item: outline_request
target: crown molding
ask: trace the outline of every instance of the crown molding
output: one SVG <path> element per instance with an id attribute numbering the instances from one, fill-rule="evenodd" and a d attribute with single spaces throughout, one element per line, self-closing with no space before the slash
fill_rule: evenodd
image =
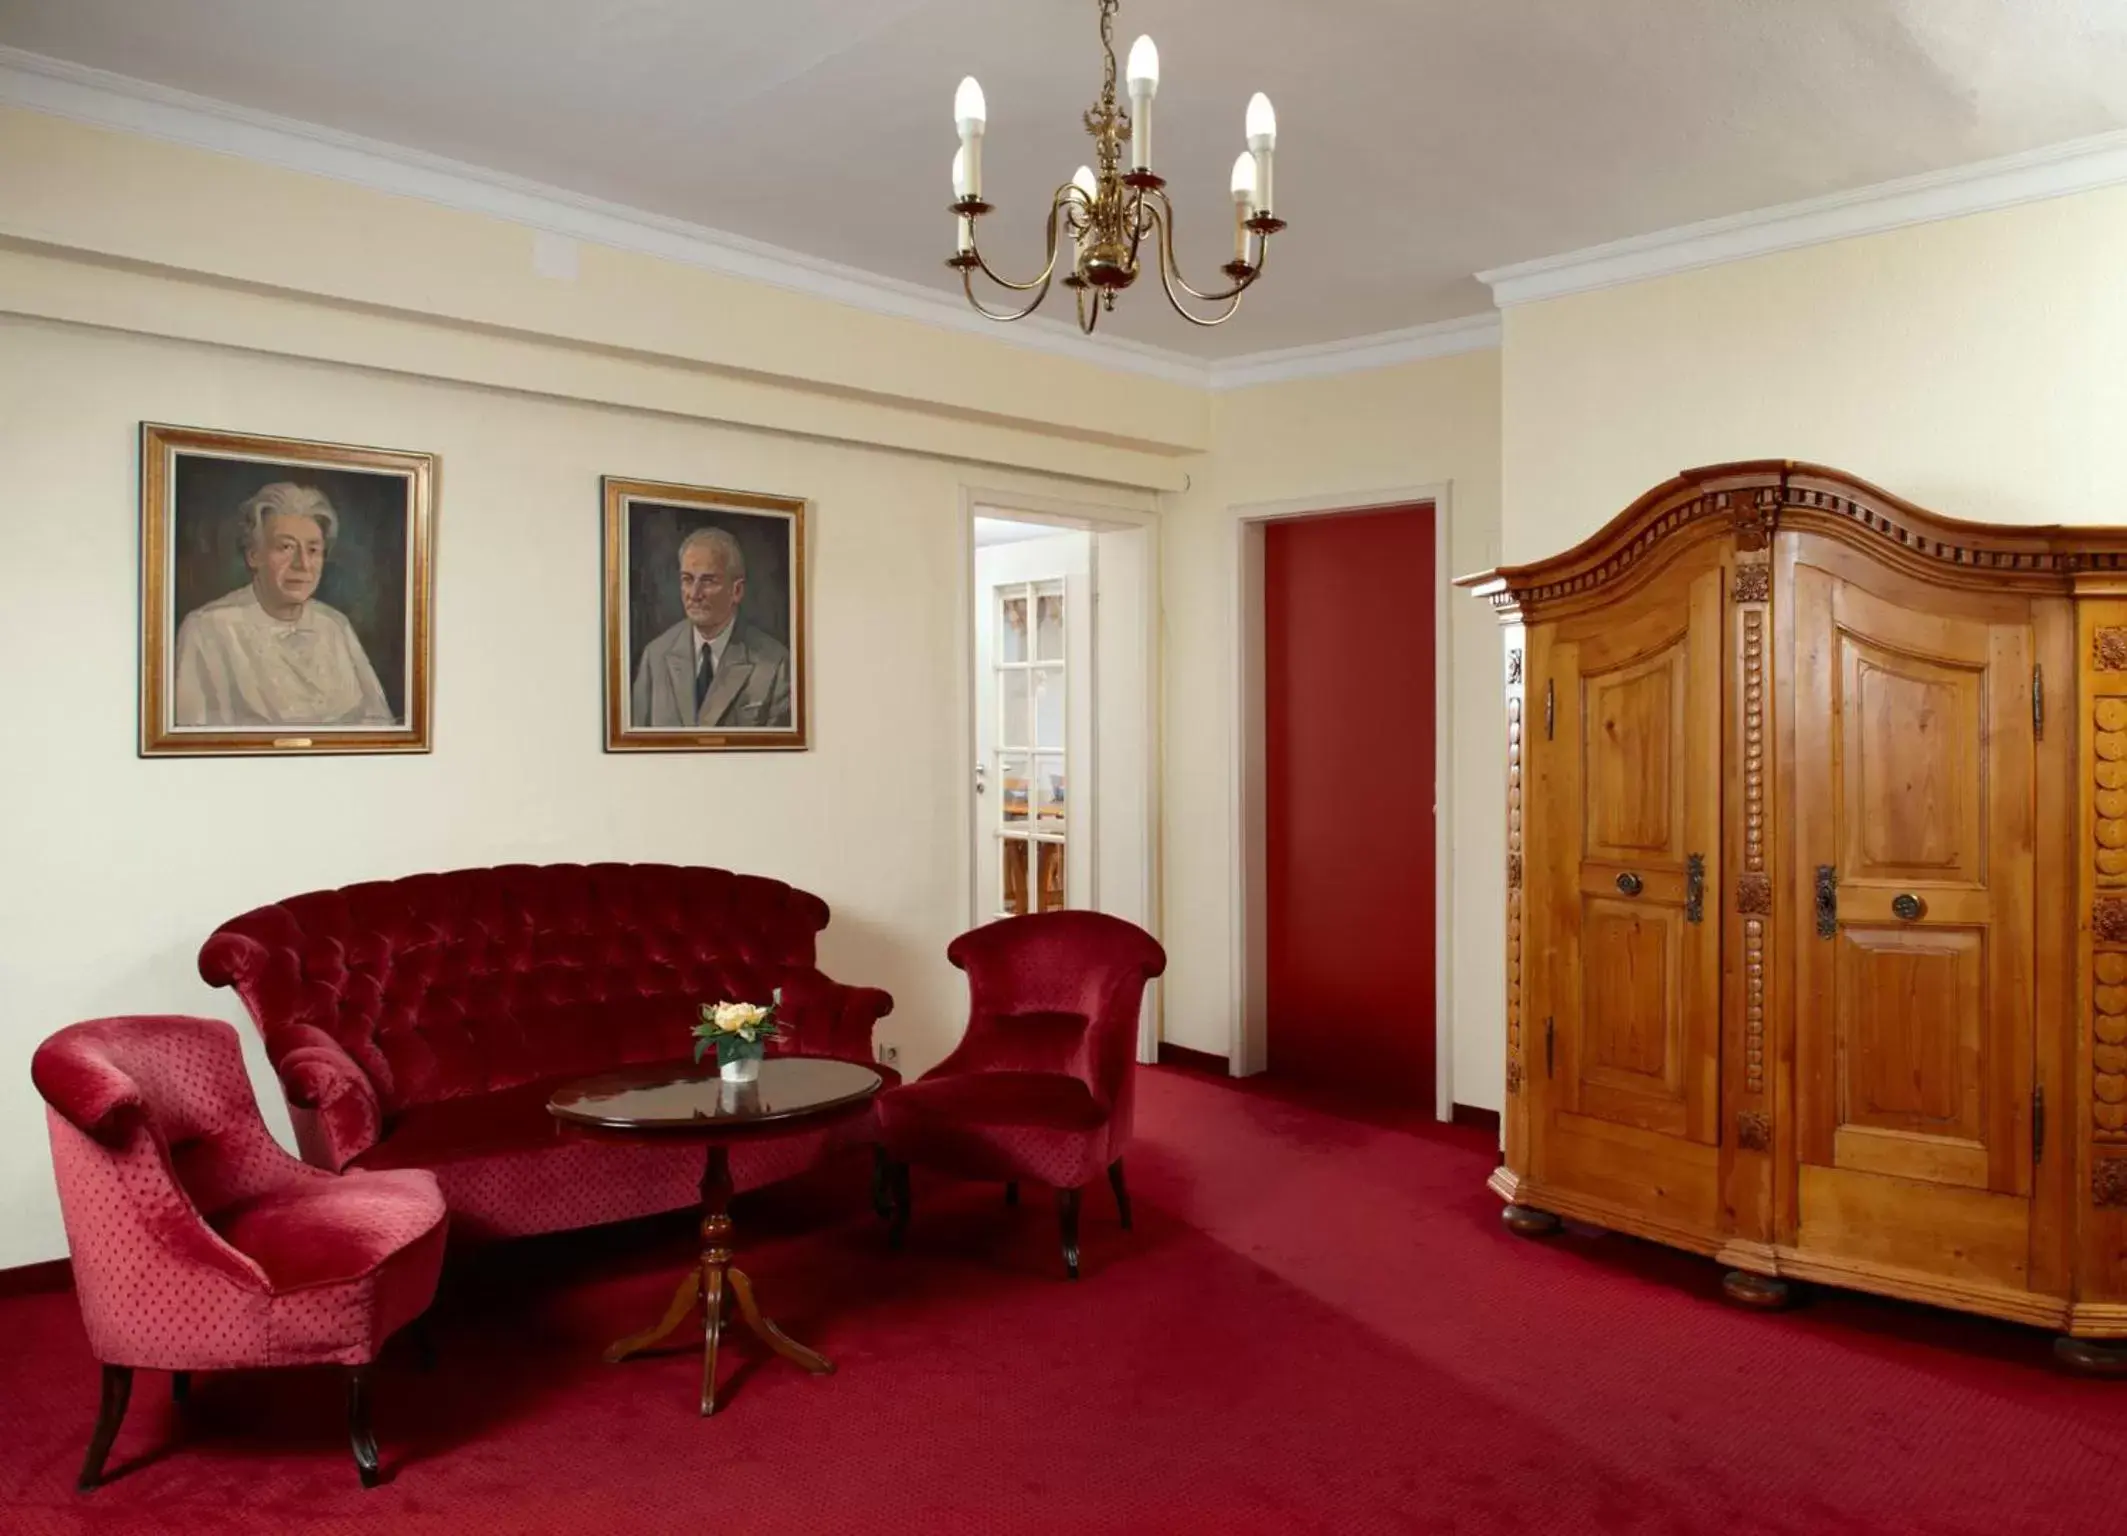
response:
<path id="1" fill-rule="evenodd" d="M 1037 316 L 1008 327 L 989 321 L 949 294 L 667 216 L 628 207 L 494 170 L 0 44 L 0 103 L 403 196 L 524 226 L 542 234 L 636 253 L 856 308 L 1188 387 L 1230 389 L 1378 368 L 1500 345 L 1498 315 L 1489 313 L 1322 344 L 1246 354 L 1214 361 L 1114 336 L 1087 338 L 1074 325 Z M 573 270 L 573 251 L 543 240 L 534 257 L 557 271 Z"/>
<path id="2" fill-rule="evenodd" d="M 1500 309 L 1786 251 L 2127 183 L 2127 131 L 2116 131 L 1976 163 L 1665 230 L 1480 272 Z"/>
<path id="3" fill-rule="evenodd" d="M 1089 339 L 1071 325 L 1037 316 L 1007 328 L 985 319 L 952 295 L 678 219 L 639 210 L 505 173 L 0 44 L 0 103 L 323 177 L 507 221 L 558 236 L 667 260 L 726 276 L 1100 366 L 1203 389 L 1208 381 L 1206 360 L 1121 338 Z"/>
<path id="4" fill-rule="evenodd" d="M 1501 322 L 1498 313 L 1489 311 L 1424 325 L 1319 344 L 1245 354 L 1212 362 L 1209 371 L 1210 388 L 1220 391 L 1324 377 L 1381 368 L 1457 354 L 1498 348 L 1501 344 Z"/>

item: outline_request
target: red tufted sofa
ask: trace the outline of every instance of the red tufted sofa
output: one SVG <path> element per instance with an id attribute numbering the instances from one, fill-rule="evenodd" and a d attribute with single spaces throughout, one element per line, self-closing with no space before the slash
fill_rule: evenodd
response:
<path id="1" fill-rule="evenodd" d="M 624 1064 L 689 1060 L 699 1004 L 732 998 L 763 1002 L 780 986 L 791 1039 L 771 1049 L 871 1062 L 871 1029 L 893 1006 L 888 993 L 831 982 L 815 966 L 815 939 L 830 917 L 824 901 L 777 881 L 708 868 L 605 864 L 497 867 L 420 875 L 298 895 L 228 920 L 207 939 L 198 961 L 205 981 L 237 990 L 258 1027 L 285 1091 L 303 1158 L 330 1170 L 423 1167 L 436 1173 L 458 1238 L 508 1237 L 591 1225 L 696 1205 L 700 1148 L 651 1140 L 599 1141 L 561 1134 L 543 1106 L 557 1083 Z M 841 1148 L 876 1142 L 870 1112 L 816 1129 L 747 1141 L 731 1150 L 732 1180 L 741 1191 L 794 1175 Z"/>

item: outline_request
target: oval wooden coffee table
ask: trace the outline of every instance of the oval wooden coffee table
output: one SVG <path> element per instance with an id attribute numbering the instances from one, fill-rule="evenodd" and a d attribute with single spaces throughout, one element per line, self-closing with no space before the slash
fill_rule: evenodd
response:
<path id="1" fill-rule="evenodd" d="M 662 1066 L 623 1069 L 571 1083 L 553 1095 L 547 1108 L 564 1125 L 598 1134 L 698 1140 L 706 1147 L 701 1189 L 701 1261 L 684 1277 L 659 1323 L 610 1345 L 603 1359 L 615 1363 L 657 1344 L 678 1330 L 700 1302 L 704 1313 L 704 1357 L 700 1411 L 706 1417 L 716 1410 L 717 1354 L 727 1286 L 743 1321 L 771 1350 L 815 1374 L 830 1374 L 835 1367 L 824 1357 L 791 1339 L 759 1310 L 751 1280 L 733 1264 L 729 1142 L 742 1137 L 763 1135 L 857 1112 L 881 1089 L 883 1078 L 865 1065 L 836 1059 L 786 1056 L 763 1060 L 757 1083 L 726 1084 L 711 1069 Z"/>

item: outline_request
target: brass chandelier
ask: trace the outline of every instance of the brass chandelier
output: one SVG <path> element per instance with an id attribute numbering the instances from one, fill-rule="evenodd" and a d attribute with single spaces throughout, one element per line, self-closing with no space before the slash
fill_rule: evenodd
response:
<path id="1" fill-rule="evenodd" d="M 1158 86 L 1158 53 L 1149 37 L 1139 37 L 1128 55 L 1129 113 L 1118 104 L 1113 27 L 1119 0 L 1098 0 L 1105 76 L 1099 100 L 1084 115 L 1084 126 L 1095 142 L 1096 166 L 1083 166 L 1053 194 L 1047 220 L 1046 265 L 1032 281 L 1016 282 L 994 272 L 978 249 L 975 222 L 993 207 L 982 196 L 981 155 L 987 104 L 974 77 L 964 78 L 955 96 L 955 115 L 961 143 L 952 166 L 959 242 L 947 265 L 960 271 L 970 305 L 991 320 L 1016 321 L 1032 313 L 1047 298 L 1068 238 L 1072 254 L 1061 284 L 1074 291 L 1080 328 L 1091 334 L 1103 309 L 1112 311 L 1117 293 L 1131 286 L 1139 276 L 1141 255 L 1156 265 L 1167 298 L 1178 314 L 1198 327 L 1222 324 L 1236 313 L 1242 296 L 1262 274 L 1269 237 L 1286 227 L 1273 213 L 1272 176 L 1276 123 L 1269 99 L 1259 92 L 1249 102 L 1244 122 L 1248 148 L 1236 159 L 1230 185 L 1235 208 L 1235 257 L 1221 268 L 1230 285 L 1215 293 L 1198 290 L 1181 277 L 1174 255 L 1174 214 L 1162 178 L 1151 170 L 1151 104 Z M 974 292 L 976 272 L 1007 291 L 1030 296 L 1019 308 L 991 309 Z"/>

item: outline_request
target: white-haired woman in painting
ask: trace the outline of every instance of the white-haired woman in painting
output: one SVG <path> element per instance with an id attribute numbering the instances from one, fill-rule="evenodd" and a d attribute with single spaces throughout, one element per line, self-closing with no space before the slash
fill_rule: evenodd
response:
<path id="1" fill-rule="evenodd" d="M 173 724 L 180 727 L 247 728 L 278 726 L 389 726 L 397 723 L 377 677 L 347 617 L 314 596 L 338 529 L 339 517 L 322 490 L 279 481 L 262 488 L 239 508 L 241 543 L 253 578 L 244 586 L 186 615 L 176 636 Z"/>

